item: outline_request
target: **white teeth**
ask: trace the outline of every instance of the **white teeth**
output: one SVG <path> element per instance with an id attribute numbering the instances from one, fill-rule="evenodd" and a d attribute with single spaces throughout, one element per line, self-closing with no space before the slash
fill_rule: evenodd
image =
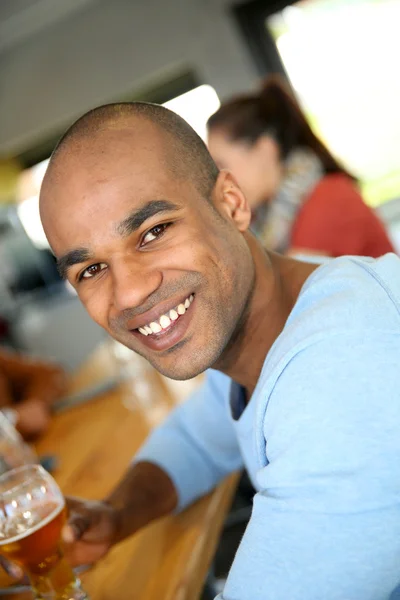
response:
<path id="1" fill-rule="evenodd" d="M 151 324 L 150 322 L 150 327 L 153 333 L 158 333 L 162 331 L 162 327 L 157 323 L 156 322 L 152 322 Z"/>
<path id="2" fill-rule="evenodd" d="M 169 317 L 165 315 L 162 315 L 159 320 L 162 329 L 166 329 L 171 323 L 171 321 Z"/>
<path id="3" fill-rule="evenodd" d="M 169 316 L 166 314 L 162 315 L 157 322 L 153 322 L 138 329 L 141 334 L 145 336 L 150 335 L 154 333 L 160 333 L 163 329 L 167 329 L 171 324 L 171 322 L 176 321 L 178 317 L 184 315 L 186 311 L 190 306 L 194 299 L 194 295 L 192 293 L 183 303 L 179 304 L 176 308 L 169 311 Z"/>

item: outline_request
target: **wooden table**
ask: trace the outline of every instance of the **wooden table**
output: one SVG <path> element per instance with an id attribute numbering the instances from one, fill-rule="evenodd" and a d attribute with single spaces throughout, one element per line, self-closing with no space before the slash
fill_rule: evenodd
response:
<path id="1" fill-rule="evenodd" d="M 199 501 L 181 514 L 161 519 L 114 548 L 109 555 L 81 577 L 85 588 L 93 600 L 195 600 L 199 598 L 213 556 L 223 523 L 237 484 L 237 476 L 234 475 L 223 482 L 215 491 Z M 54 475 L 64 493 L 98 500 L 110 491 L 126 470 L 132 457 L 147 436 L 151 428 L 164 418 L 176 402 L 176 396 L 160 375 L 153 370 L 147 375 L 153 394 L 151 403 L 147 405 L 135 400 L 124 385 L 93 400 L 56 416 L 48 433 L 36 446 L 39 454 L 56 454 L 61 462 Z M 101 347 L 72 381 L 71 390 L 77 390 L 110 374 L 114 367 L 107 347 Z M 29 598 L 29 594 L 8 596 L 16 599 Z"/>

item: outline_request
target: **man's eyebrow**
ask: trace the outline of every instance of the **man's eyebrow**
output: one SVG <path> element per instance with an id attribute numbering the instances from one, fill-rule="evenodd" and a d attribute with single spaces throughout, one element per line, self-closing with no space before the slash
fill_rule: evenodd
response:
<path id="1" fill-rule="evenodd" d="M 131 214 L 116 226 L 117 233 L 122 236 L 127 236 L 136 230 L 149 218 L 159 213 L 167 212 L 171 212 L 179 208 L 176 204 L 167 200 L 154 200 L 148 202 L 142 207 L 133 211 Z M 91 258 L 91 254 L 87 248 L 78 248 L 68 252 L 57 260 L 57 266 L 60 276 L 64 279 L 66 279 L 68 271 L 71 266 L 85 262 Z"/>
<path id="2" fill-rule="evenodd" d="M 167 212 L 171 212 L 178 209 L 179 207 L 169 200 L 151 200 L 142 207 L 133 211 L 131 214 L 116 226 L 116 230 L 118 234 L 125 237 L 129 235 L 135 231 L 148 219 L 159 213 Z"/>
<path id="3" fill-rule="evenodd" d="M 91 255 L 88 249 L 82 248 L 78 248 L 68 252 L 62 256 L 57 260 L 57 265 L 58 271 L 60 275 L 63 279 L 66 279 L 69 268 L 74 265 L 82 263 L 90 259 Z"/>

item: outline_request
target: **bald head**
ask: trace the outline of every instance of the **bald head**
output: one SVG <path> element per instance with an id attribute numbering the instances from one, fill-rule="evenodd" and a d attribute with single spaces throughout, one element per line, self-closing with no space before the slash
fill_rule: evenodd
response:
<path id="1" fill-rule="evenodd" d="M 48 171 L 49 175 L 63 165 L 63 158 L 79 149 L 84 150 L 89 154 L 95 153 L 107 139 L 107 134 L 117 130 L 123 131 L 125 127 L 131 131 L 132 146 L 142 143 L 146 144 L 149 135 L 158 135 L 163 152 L 163 161 L 174 177 L 183 180 L 190 178 L 201 194 L 208 198 L 218 177 L 218 170 L 203 141 L 185 120 L 172 111 L 156 104 L 141 102 L 117 103 L 100 106 L 86 113 L 71 125 L 59 141 L 51 157 Z M 143 139 L 143 126 L 146 121 L 150 127 L 147 139 Z"/>

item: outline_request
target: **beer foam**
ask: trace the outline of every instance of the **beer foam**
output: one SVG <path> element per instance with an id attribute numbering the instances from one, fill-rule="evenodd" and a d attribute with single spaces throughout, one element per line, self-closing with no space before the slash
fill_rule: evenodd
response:
<path id="1" fill-rule="evenodd" d="M 0 547 L 6 545 L 14 543 L 31 535 L 46 525 L 56 517 L 65 508 L 65 501 L 59 505 L 49 514 L 43 519 L 41 513 L 45 507 L 43 504 L 33 505 L 24 511 L 20 511 L 11 517 L 7 516 L 4 520 L 0 520 Z M 31 512 L 31 517 L 29 520 L 25 517 L 21 518 L 22 515 L 27 512 Z M 19 518 L 21 522 L 17 522 Z"/>

